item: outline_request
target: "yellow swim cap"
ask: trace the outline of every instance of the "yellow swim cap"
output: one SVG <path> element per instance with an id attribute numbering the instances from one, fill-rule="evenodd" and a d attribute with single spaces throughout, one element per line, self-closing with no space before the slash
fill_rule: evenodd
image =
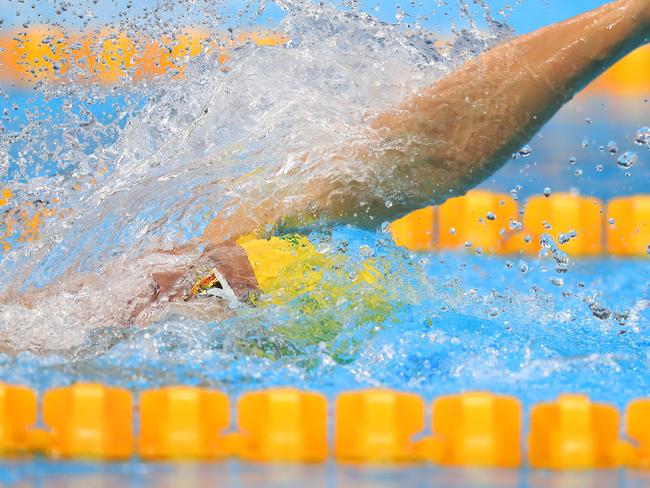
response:
<path id="1" fill-rule="evenodd" d="M 322 273 L 318 265 L 324 259 L 306 237 L 298 235 L 288 235 L 266 239 L 256 239 L 248 236 L 238 239 L 237 244 L 243 248 L 251 265 L 261 291 L 265 293 L 271 293 L 281 288 L 306 291 L 316 285 L 322 277 Z"/>

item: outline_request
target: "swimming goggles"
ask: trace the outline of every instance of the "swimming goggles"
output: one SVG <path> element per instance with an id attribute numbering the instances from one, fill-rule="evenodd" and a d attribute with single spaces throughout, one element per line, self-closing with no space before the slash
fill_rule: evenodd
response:
<path id="1" fill-rule="evenodd" d="M 198 279 L 187 294 L 184 296 L 184 300 L 187 301 L 197 298 L 202 298 L 214 297 L 229 301 L 230 308 L 235 308 L 240 305 L 240 302 L 225 278 L 216 268 L 212 268 L 208 274 Z"/>

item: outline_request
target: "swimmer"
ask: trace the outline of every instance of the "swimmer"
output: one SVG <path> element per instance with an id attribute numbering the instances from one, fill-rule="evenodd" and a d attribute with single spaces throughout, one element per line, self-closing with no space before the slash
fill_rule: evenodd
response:
<path id="1" fill-rule="evenodd" d="M 244 199 L 234 197 L 208 226 L 197 241 L 172 250 L 156 252 L 128 265 L 142 271 L 139 293 L 123 298 L 126 306 L 114 320 L 125 325 L 150 323 L 159 317 L 158 310 L 177 304 L 203 311 L 215 307 L 215 316 L 246 301 L 257 290 L 265 291 L 275 271 L 284 264 L 314 251 L 303 241 L 253 239 L 243 236 L 258 235 L 261 229 L 286 222 L 306 222 L 351 223 L 368 228 L 400 217 L 411 211 L 463 193 L 495 172 L 555 113 L 582 88 L 628 52 L 647 42 L 650 35 L 650 0 L 617 0 L 571 19 L 538 30 L 493 47 L 404 101 L 393 110 L 368 117 L 361 142 L 333 148 L 326 154 L 304 153 L 296 156 L 292 178 L 269 179 Z M 68 288 L 101 294 L 101 282 L 90 284 L 79 276 L 68 276 Z M 13 300 L 30 308 L 31 302 L 55 291 L 51 289 L 24 296 L 13 296 Z M 110 273 L 120 273 L 127 265 L 119 262 Z M 118 304 L 108 303 L 107 308 L 119 308 Z"/>
<path id="2" fill-rule="evenodd" d="M 392 111 L 374 116 L 369 122 L 364 145 L 336 148 L 316 163 L 326 171 L 317 171 L 318 178 L 305 175 L 292 179 L 294 186 L 278 188 L 278 182 L 268 181 L 264 188 L 257 188 L 259 196 L 254 207 L 235 199 L 206 229 L 201 240 L 207 247 L 205 258 L 213 263 L 239 297 L 258 286 L 258 279 L 245 249 L 236 243 L 241 236 L 254 233 L 269 223 L 312 221 L 349 222 L 366 227 L 398 218 L 413 210 L 463 193 L 492 174 L 545 123 L 582 88 L 628 52 L 647 42 L 650 36 L 650 0 L 618 0 L 563 22 L 551 25 L 496 46 L 462 65 L 459 69 L 417 93 Z M 154 274 L 157 293 L 152 302 L 163 298 L 175 300 L 181 296 L 179 282 L 185 274 L 180 270 Z M 306 152 L 299 159 L 313 161 L 314 157 Z M 388 198 L 394 203 L 389 209 L 384 203 Z"/>

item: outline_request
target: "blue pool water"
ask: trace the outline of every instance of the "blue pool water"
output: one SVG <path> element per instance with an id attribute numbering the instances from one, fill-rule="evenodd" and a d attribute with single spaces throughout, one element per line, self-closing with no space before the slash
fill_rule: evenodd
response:
<path id="1" fill-rule="evenodd" d="M 235 317 L 211 323 L 175 316 L 146 328 L 124 328 L 106 319 L 80 335 L 74 321 L 82 314 L 53 316 L 77 306 L 91 313 L 94 305 L 77 300 L 50 303 L 33 311 L 6 309 L 2 326 L 8 336 L 27 334 L 22 350 L 0 354 L 0 379 L 29 386 L 39 390 L 76 381 L 95 381 L 139 390 L 169 384 L 194 384 L 221 389 L 231 394 L 276 385 L 290 385 L 319 390 L 331 396 L 342 390 L 378 385 L 417 392 L 429 399 L 439 394 L 478 389 L 516 395 L 527 405 L 552 398 L 563 391 L 579 391 L 622 408 L 631 398 L 648 395 L 650 268 L 649 260 L 575 259 L 566 274 L 558 275 L 550 258 L 498 257 L 469 252 L 413 255 L 395 247 L 387 234 L 339 226 L 332 231 L 311 235 L 320 252 L 343 265 L 325 275 L 326 284 L 342 291 L 332 297 L 315 291 L 284 304 L 245 309 Z M 20 199 L 61 195 L 65 203 L 79 208 L 81 234 L 55 227 L 63 238 L 42 257 L 25 282 L 40 285 L 54 282 L 69 263 L 88 271 L 139 240 L 148 222 L 161 218 L 161 209 L 184 197 L 183 182 L 147 187 L 105 205 L 117 205 L 114 213 L 101 215 L 97 225 L 90 202 L 100 193 L 120 195 L 118 183 L 112 189 L 110 177 L 120 169 L 129 176 L 119 185 L 141 185 L 143 165 L 155 156 L 167 126 L 179 117 L 170 98 L 176 92 L 153 86 L 130 91 L 97 91 L 45 96 L 34 90 L 6 88 L 3 103 L 11 113 L 5 120 L 6 132 L 19 131 L 36 120 L 47 120 L 49 124 L 36 124 L 36 132 L 10 145 L 4 180 L 19 189 Z M 646 98 L 581 97 L 567 106 L 531 141 L 532 155 L 512 161 L 480 187 L 517 196 L 522 207 L 526 197 L 550 186 L 554 192 L 574 189 L 603 198 L 645 192 L 650 171 L 649 152 L 633 144 L 634 131 L 648 118 Z M 385 275 L 378 289 L 349 285 L 368 259 L 377 259 Z M 84 170 L 92 177 L 102 159 L 109 166 L 102 188 L 83 190 L 78 197 L 67 189 L 71 181 L 83 181 Z M 613 139 L 622 150 L 637 149 L 640 158 L 627 175 L 617 167 L 614 156 L 601 148 Z M 9 273 L 31 262 L 29 245 L 19 244 L 3 263 Z M 195 226 L 172 218 L 169 229 L 191 238 L 208 220 L 194 211 Z M 128 142 L 144 130 L 153 148 L 129 147 Z M 62 152 L 68 129 L 74 129 L 78 150 Z M 161 182 L 169 170 L 153 163 L 143 168 Z M 136 220 L 120 223 L 130 199 L 136 201 Z M 167 194 L 161 202 L 146 202 L 146 192 Z M 38 135 L 57 154 L 39 152 Z M 152 102 L 145 94 L 159 89 L 164 101 Z M 161 120 L 156 103 L 169 107 L 172 114 Z M 116 151 L 133 151 L 131 164 Z M 117 154 L 123 169 L 107 158 Z M 319 302 L 315 310 L 305 305 L 310 299 Z M 68 333 L 74 340 L 59 340 Z"/>
<path id="2" fill-rule="evenodd" d="M 355 270 L 370 257 L 387 271 L 378 288 L 352 288 L 332 302 L 323 301 L 315 308 L 304 308 L 305 294 L 286 304 L 247 309 L 224 321 L 203 323 L 177 317 L 140 329 L 109 327 L 93 331 L 82 345 L 63 354 L 49 353 L 43 356 L 29 352 L 2 356 L 0 375 L 4 381 L 32 386 L 39 391 L 74 381 L 95 381 L 136 390 L 170 384 L 189 384 L 213 387 L 232 394 L 271 386 L 288 385 L 320 391 L 333 397 L 337 392 L 361 387 L 383 386 L 416 392 L 429 399 L 441 394 L 477 389 L 516 395 L 527 406 L 568 391 L 581 392 L 623 408 L 630 399 L 647 395 L 650 390 L 649 362 L 650 260 L 575 259 L 561 286 L 554 285 L 555 269 L 551 258 L 510 258 L 464 253 L 410 255 L 392 245 L 386 236 L 342 227 L 323 240 L 337 257 L 345 254 L 345 266 Z M 328 284 L 347 278 L 350 270 L 334 270 L 323 279 Z M 335 251 L 347 242 L 347 252 Z"/>
<path id="3" fill-rule="evenodd" d="M 51 487 L 69 486 L 71 482 L 84 486 L 128 486 L 133 488 L 168 486 L 226 486 L 236 488 L 254 487 L 287 488 L 298 486 L 308 488 L 379 488 L 401 486 L 420 488 L 434 486 L 442 488 L 492 487 L 509 488 L 531 488 L 564 487 L 571 488 L 615 486 L 625 488 L 644 488 L 650 480 L 646 471 L 595 470 L 584 472 L 551 472 L 523 470 L 438 468 L 431 466 L 360 466 L 336 464 L 318 465 L 293 465 L 289 464 L 269 465 L 251 464 L 231 462 L 209 463 L 144 464 L 140 463 L 97 464 L 93 463 L 61 463 L 40 460 L 33 464 L 9 463 L 0 470 L 0 484 L 21 483 L 28 486 Z"/>
<path id="4" fill-rule="evenodd" d="M 41 200 L 62 214 L 44 227 L 42 239 L 32 243 L 11 242 L 15 247 L 0 256 L 0 293 L 16 288 L 34 302 L 0 301 L 0 381 L 30 386 L 40 393 L 52 387 L 87 381 L 139 390 L 179 384 L 216 388 L 236 398 L 242 392 L 276 386 L 291 386 L 323 392 L 331 400 L 341 391 L 380 386 L 418 393 L 429 402 L 438 395 L 479 389 L 517 396 L 526 408 L 566 392 L 580 392 L 623 409 L 630 400 L 650 395 L 650 259 L 572 258 L 566 273 L 558 273 L 552 257 L 491 256 L 471 247 L 464 252 L 412 254 L 395 246 L 387 233 L 347 226 L 301 229 L 328 260 L 320 286 L 278 304 L 263 296 L 259 307 L 246 307 L 226 319 L 198 318 L 181 308 L 146 327 L 119 326 L 113 314 L 143 281 L 138 256 L 197 237 L 233 191 L 229 183 L 250 174 L 259 181 L 280 170 L 300 144 L 321 148 L 344 139 L 366 109 L 382 111 L 503 35 L 456 32 L 455 59 L 445 58 L 411 28 L 400 30 L 361 16 L 343 14 L 326 6 L 309 12 L 294 2 L 282 2 L 292 19 L 281 26 L 295 40 L 285 48 L 241 47 L 224 71 L 207 55 L 188 66 L 186 79 L 104 88 L 69 83 L 33 88 L 1 87 L 0 184 L 14 189 L 14 206 Z M 57 463 L 38 459 L 33 463 L 17 459 L 0 465 L 0 484 L 63 485 L 67 483 L 142 486 L 227 484 L 233 486 L 378 486 L 395 484 L 451 486 L 592 486 L 596 483 L 647 486 L 646 474 L 623 471 L 551 474 L 525 471 L 467 471 L 417 467 L 410 470 L 327 465 L 318 467 L 254 466 L 232 462 L 203 465 Z M 604 199 L 649 191 L 650 151 L 633 143 L 636 130 L 649 125 L 647 96 L 613 97 L 580 95 L 533 137 L 530 156 L 511 160 L 480 187 L 512 195 L 523 206 L 527 197 L 548 188 L 553 192 L 574 190 Z M 638 162 L 625 172 L 615 162 L 627 150 L 638 152 Z M 370 265 L 379 272 L 373 285 L 355 279 Z M 205 21 L 218 27 L 238 22 L 216 16 Z M 39 295 L 30 285 L 50 287 L 57 292 Z M 614 156 L 605 147 L 613 140 L 619 149 Z"/>

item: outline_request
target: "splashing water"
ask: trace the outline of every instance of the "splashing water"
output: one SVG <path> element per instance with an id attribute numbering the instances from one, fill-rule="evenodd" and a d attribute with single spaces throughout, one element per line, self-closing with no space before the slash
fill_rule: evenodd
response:
<path id="1" fill-rule="evenodd" d="M 125 78 L 113 91 L 83 84 L 70 72 L 51 85 L 38 85 L 37 107 L 42 100 L 49 109 L 25 108 L 23 119 L 8 116 L 7 125 L 17 129 L 3 138 L 10 162 L 5 171 L 17 205 L 31 201 L 45 202 L 46 209 L 56 207 L 57 219 L 49 218 L 37 243 L 12 243 L 1 264 L 7 293 L 32 295 L 29 287 L 46 287 L 37 297 L 3 307 L 6 341 L 19 349 L 63 349 L 81 344 L 86 330 L 121 322 L 121 310 L 146 282 L 146 273 L 166 260 L 183 261 L 153 253 L 195 238 L 215 215 L 248 198 L 267 198 L 259 193 L 270 178 L 280 187 L 292 184 L 297 168 L 315 178 L 320 170 L 314 163 L 332 148 L 364 140 L 361 121 L 371 113 L 391 108 L 408 94 L 451 69 L 460 57 L 448 54 L 459 48 L 453 43 L 439 50 L 429 35 L 408 32 L 405 25 L 389 25 L 359 11 L 338 11 L 333 6 L 283 1 L 284 17 L 277 29 L 288 44 L 262 47 L 249 43 L 233 50 L 230 61 L 222 67 L 210 49 L 184 67 L 184 78 L 165 77 L 136 84 Z M 210 27 L 216 31 L 235 21 L 240 29 L 249 28 L 251 4 L 229 20 L 223 5 L 201 3 L 201 8 L 213 8 Z M 158 10 L 119 28 L 131 34 L 155 17 L 157 30 L 147 29 L 143 32 L 157 38 L 178 34 L 180 27 L 160 21 Z M 492 40 L 478 37 L 471 42 L 465 33 L 461 40 L 464 58 L 482 50 Z M 197 12 L 197 7 L 175 22 L 191 19 Z M 52 317 L 45 326 L 42 316 Z"/>
<path id="2" fill-rule="evenodd" d="M 128 75 L 111 87 L 79 81 L 79 70 L 57 73 L 56 80 L 36 84 L 28 94 L 15 90 L 5 93 L 0 151 L 0 173 L 11 194 L 4 222 L 0 316 L 1 378 L 42 388 L 82 379 L 141 388 L 174 383 L 212 385 L 233 392 L 270 385 L 300 384 L 329 392 L 364 385 L 384 385 L 434 394 L 478 387 L 534 397 L 561 391 L 570 379 L 603 398 L 609 390 L 597 379 L 632 374 L 636 390 L 647 387 L 644 327 L 648 314 L 648 284 L 632 266 L 600 292 L 611 268 L 606 263 L 590 274 L 588 262 L 570 267 L 567 256 L 552 243 L 547 254 L 512 266 L 488 255 L 413 256 L 394 246 L 386 233 L 343 226 L 305 229 L 327 263 L 318 286 L 293 295 L 262 296 L 258 304 L 218 318 L 185 303 L 157 311 L 148 327 L 124 327 L 126 314 L 153 271 L 188 265 L 198 258 L 195 254 L 170 255 L 164 251 L 199 236 L 215 215 L 258 197 L 269 179 L 279 186 L 301 184 L 328 169 L 317 164 L 335 147 L 362 143 L 370 136 L 360 128 L 373 114 L 393 108 L 403 99 L 511 33 L 507 27 L 494 21 L 487 7 L 460 8 L 467 29 L 456 28 L 452 39 L 440 42 L 418 26 L 422 19 L 400 9 L 396 24 L 384 22 L 354 7 L 286 1 L 272 5 L 249 3 L 236 12 L 225 4 L 205 1 L 145 8 L 112 26 L 129 37 L 178 38 L 187 23 L 231 36 L 257 26 L 271 12 L 279 17 L 271 27 L 285 41 L 268 47 L 249 42 L 231 49 L 226 63 L 209 43 L 178 72 L 136 82 Z M 377 272 L 374 284 L 355 279 L 370 266 Z M 531 157 L 531 146 L 524 146 L 516 157 Z M 389 209 L 395 202 L 389 195 L 378 195 Z M 484 16 L 488 33 L 476 27 Z M 621 389 L 617 402 L 630 397 Z"/>

